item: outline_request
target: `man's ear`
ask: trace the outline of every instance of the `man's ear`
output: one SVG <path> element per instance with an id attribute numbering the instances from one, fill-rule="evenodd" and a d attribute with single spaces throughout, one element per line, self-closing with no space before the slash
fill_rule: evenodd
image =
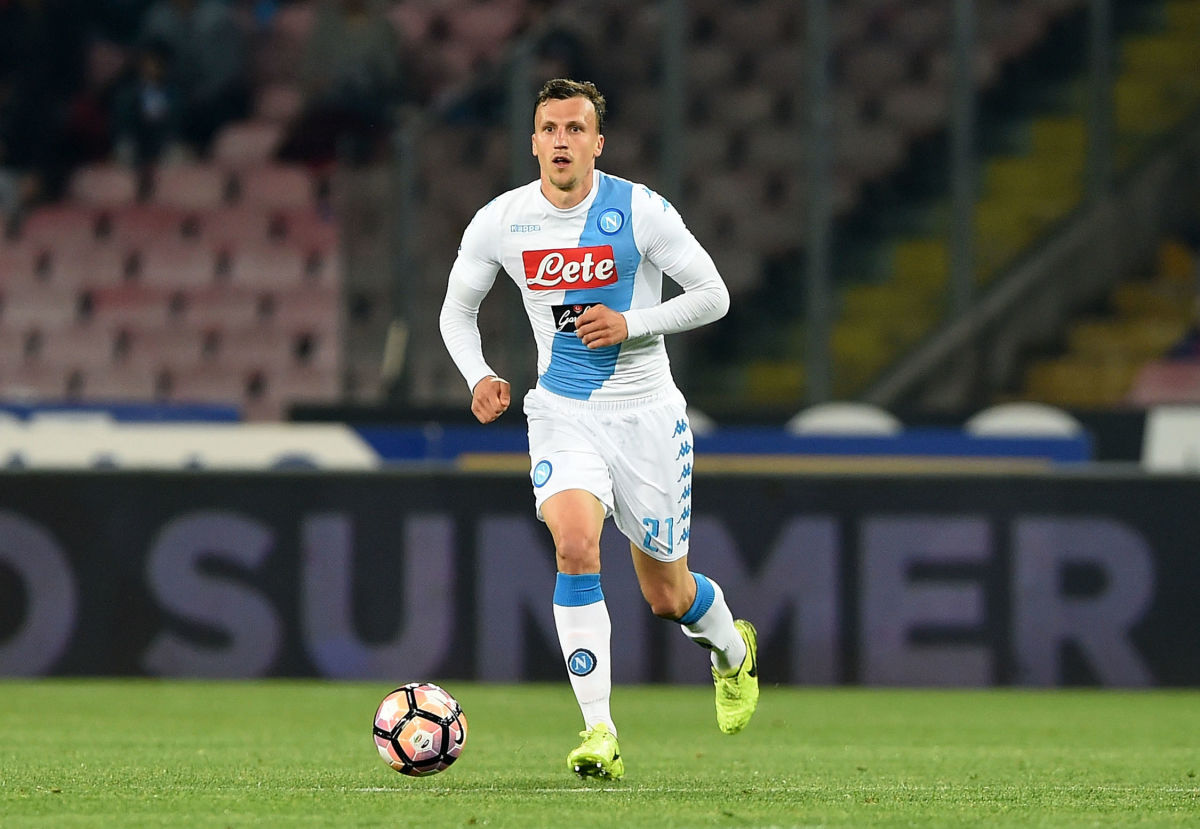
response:
<path id="1" fill-rule="evenodd" d="M 596 148 L 594 152 L 594 157 L 599 157 L 602 152 L 604 144 L 604 135 L 602 134 L 598 136 L 598 140 Z"/>

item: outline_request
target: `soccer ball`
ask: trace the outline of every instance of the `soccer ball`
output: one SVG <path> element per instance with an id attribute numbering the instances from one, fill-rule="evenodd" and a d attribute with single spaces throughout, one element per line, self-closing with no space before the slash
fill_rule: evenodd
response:
<path id="1" fill-rule="evenodd" d="M 412 776 L 432 775 L 448 768 L 461 754 L 467 735 L 467 720 L 458 701 L 442 688 L 433 683 L 408 683 L 384 697 L 376 710 L 373 726 L 374 741 L 382 759 L 397 772 Z"/>

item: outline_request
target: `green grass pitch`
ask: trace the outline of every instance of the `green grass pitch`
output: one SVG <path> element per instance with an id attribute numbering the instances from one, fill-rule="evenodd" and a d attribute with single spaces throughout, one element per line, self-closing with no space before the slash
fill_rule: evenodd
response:
<path id="1" fill-rule="evenodd" d="M 371 714 L 391 685 L 310 681 L 200 682 L 137 680 L 0 680 L 0 827 L 244 827 L 606 827 L 993 826 L 1200 826 L 1200 692 L 863 690 L 764 687 L 758 715 L 743 734 L 725 737 L 715 728 L 710 687 L 616 687 L 613 706 L 629 771 L 619 783 L 579 780 L 565 769 L 581 723 L 568 684 L 510 686 L 444 682 L 463 704 L 471 729 L 462 757 L 448 772 L 428 778 L 404 778 L 382 763 L 370 737 Z"/>

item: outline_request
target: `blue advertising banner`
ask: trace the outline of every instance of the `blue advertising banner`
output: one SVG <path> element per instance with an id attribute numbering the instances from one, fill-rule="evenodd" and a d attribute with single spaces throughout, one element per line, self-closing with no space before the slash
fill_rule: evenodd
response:
<path id="1" fill-rule="evenodd" d="M 529 480 L 525 475 L 389 472 L 11 472 L 0 475 L 0 675 L 306 676 L 399 679 L 424 676 L 502 681 L 561 678 L 563 670 L 553 627 L 554 555 L 548 532 L 533 514 Z M 1109 686 L 1200 685 L 1200 555 L 1200 478 L 1075 472 L 1070 474 L 948 475 L 699 475 L 695 489 L 690 566 L 720 582 L 735 613 L 753 619 L 760 632 L 762 675 L 766 681 L 795 684 Z M 707 657 L 672 624 L 653 618 L 639 595 L 626 541 L 609 525 L 603 539 L 603 587 L 613 619 L 615 679 L 619 682 L 703 682 L 707 675 Z"/>

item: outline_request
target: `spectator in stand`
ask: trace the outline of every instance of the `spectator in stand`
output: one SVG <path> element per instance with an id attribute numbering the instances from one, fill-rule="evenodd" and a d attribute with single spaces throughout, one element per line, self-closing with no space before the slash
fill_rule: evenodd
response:
<path id="1" fill-rule="evenodd" d="M 303 110 L 290 129 L 280 152 L 281 159 L 321 166 L 344 156 L 353 163 L 364 163 L 378 157 L 381 145 L 393 126 L 393 112 L 403 95 L 403 84 L 400 43 L 393 25 L 385 15 L 385 7 L 377 0 L 323 0 L 308 42 L 302 76 L 305 99 Z"/>
<path id="2" fill-rule="evenodd" d="M 0 0 L 0 164 L 5 168 L 10 196 L 15 191 L 19 203 L 45 198 L 55 199 L 61 192 L 75 160 L 64 141 L 68 104 L 81 86 L 84 70 L 84 44 L 88 35 L 89 4 L 81 0 Z"/>
<path id="3" fill-rule="evenodd" d="M 531 33 L 534 38 L 535 74 L 538 78 L 569 77 L 595 78 L 595 70 L 588 56 L 589 49 L 580 34 L 568 24 L 562 15 L 551 17 L 555 4 L 552 0 L 529 0 L 524 8 L 525 16 L 518 30 L 518 36 Z"/>
<path id="4" fill-rule="evenodd" d="M 249 77 L 248 36 L 227 4 L 221 0 L 157 0 L 146 13 L 138 41 L 143 50 L 154 44 L 166 44 L 172 57 L 173 81 L 182 99 L 181 135 L 183 139 L 197 155 L 207 155 L 214 136 L 225 124 L 249 116 L 252 98 Z"/>
<path id="5" fill-rule="evenodd" d="M 0 237 L 4 225 L 18 217 L 25 206 L 35 198 L 39 188 L 38 177 L 17 159 L 12 152 L 16 130 L 16 120 L 14 108 L 14 84 L 11 78 L 0 75 Z"/>
<path id="6" fill-rule="evenodd" d="M 171 48 L 164 43 L 154 42 L 141 47 L 134 69 L 117 90 L 113 108 L 113 128 L 116 158 L 126 165 L 142 168 L 177 158 L 182 154 L 181 145 L 182 103 L 178 90 L 171 81 Z"/>
<path id="7" fill-rule="evenodd" d="M 592 61 L 588 57 L 589 49 L 583 38 L 568 22 L 569 18 L 552 14 L 555 7 L 553 0 L 527 0 L 512 39 L 532 38 L 532 81 L 539 87 L 546 79 L 560 77 L 591 80 L 599 86 L 604 87 L 604 77 L 598 77 Z M 504 88 L 504 72 L 489 73 L 486 79 L 475 83 L 446 107 L 446 119 L 452 123 L 481 124 L 498 123 L 502 121 L 507 98 Z"/>

